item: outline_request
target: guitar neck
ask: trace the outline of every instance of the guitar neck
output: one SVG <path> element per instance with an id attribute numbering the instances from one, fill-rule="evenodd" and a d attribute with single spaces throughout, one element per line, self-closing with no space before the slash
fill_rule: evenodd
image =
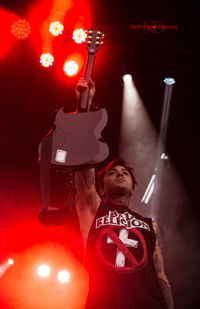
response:
<path id="1" fill-rule="evenodd" d="M 90 89 L 88 88 L 81 92 L 81 93 L 78 104 L 77 111 L 80 112 L 87 112 L 89 107 L 89 97 Z M 84 77 L 87 83 L 92 77 L 92 76 L 95 60 L 96 53 L 92 54 L 93 53 L 89 53 L 88 55 L 85 72 Z"/>
<path id="2" fill-rule="evenodd" d="M 104 35 L 101 31 L 89 29 L 88 34 L 88 40 L 87 44 L 88 54 L 85 71 L 84 75 L 84 79 L 85 79 L 87 83 L 92 77 L 96 53 L 99 50 L 100 44 L 104 43 L 102 41 L 104 37 Z M 89 99 L 90 89 L 88 88 L 81 92 L 77 108 L 78 113 L 79 112 L 88 112 L 90 107 L 89 104 Z"/>

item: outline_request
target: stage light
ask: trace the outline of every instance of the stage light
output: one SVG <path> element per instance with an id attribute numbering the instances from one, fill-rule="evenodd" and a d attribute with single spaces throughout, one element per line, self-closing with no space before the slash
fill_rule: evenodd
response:
<path id="1" fill-rule="evenodd" d="M 14 263 L 14 260 L 10 258 L 8 260 L 8 264 L 11 265 L 15 264 Z"/>
<path id="2" fill-rule="evenodd" d="M 64 67 L 64 72 L 67 74 L 65 75 L 72 76 L 73 76 L 77 74 L 78 70 L 78 64 L 74 61 L 73 60 L 65 62 Z"/>
<path id="3" fill-rule="evenodd" d="M 129 74 L 125 74 L 122 78 L 125 83 L 129 83 L 132 82 L 132 76 Z"/>
<path id="4" fill-rule="evenodd" d="M 38 275 L 43 278 L 45 278 L 49 276 L 51 271 L 50 267 L 48 265 L 44 264 L 43 264 L 39 266 L 37 270 Z"/>
<path id="5" fill-rule="evenodd" d="M 154 190 L 155 182 L 156 175 L 154 174 L 153 174 L 150 181 L 144 194 L 142 198 L 141 203 L 145 202 L 143 203 L 148 204 L 149 201 Z"/>
<path id="6" fill-rule="evenodd" d="M 58 36 L 62 34 L 64 29 L 64 28 L 63 24 L 58 21 L 54 21 L 56 22 L 52 22 L 49 27 L 49 32 L 54 36 Z"/>
<path id="7" fill-rule="evenodd" d="M 24 19 L 20 19 L 14 22 L 13 22 L 10 29 L 11 29 L 11 33 L 18 39 L 26 39 L 29 35 L 31 31 L 31 27 L 29 22 L 28 22 Z"/>
<path id="8" fill-rule="evenodd" d="M 124 82 L 124 76 L 122 77 L 123 97 L 121 125 L 119 147 L 119 156 L 122 157 L 129 166 L 134 166 L 137 171 L 137 180 L 140 185 L 137 189 L 137 194 L 133 198 L 135 208 L 143 203 L 148 204 L 154 189 L 153 181 L 155 176 L 152 177 L 152 168 L 154 168 L 155 153 L 157 146 L 157 137 L 156 132 L 149 116 L 146 110 L 135 84 L 130 74 L 128 74 L 125 78 L 128 82 Z M 145 190 L 151 176 L 152 178 L 147 190 Z M 148 211 L 150 211 L 151 204 L 149 203 Z"/>
<path id="9" fill-rule="evenodd" d="M 65 283 L 69 281 L 70 279 L 70 275 L 68 271 L 64 270 L 62 272 L 61 270 L 58 274 L 58 278 L 57 276 L 58 280 L 62 283 Z"/>
<path id="10" fill-rule="evenodd" d="M 76 29 L 75 31 L 74 29 L 73 35 L 72 37 L 74 41 L 78 44 L 80 44 L 86 41 L 87 35 L 87 31 L 86 31 L 82 29 Z"/>
<path id="11" fill-rule="evenodd" d="M 11 266 L 12 265 L 14 264 L 14 260 L 10 258 L 2 264 L 0 264 L 0 279 L 4 274 Z"/>
<path id="12" fill-rule="evenodd" d="M 171 77 L 168 77 L 164 79 L 164 81 L 167 85 L 171 85 L 175 84 L 175 79 Z"/>
<path id="13" fill-rule="evenodd" d="M 52 55 L 49 53 L 44 53 L 46 54 L 42 54 L 40 58 L 40 62 L 43 67 L 49 67 L 53 65 L 54 59 L 53 55 Z"/>
<path id="14" fill-rule="evenodd" d="M 168 156 L 164 153 L 162 153 L 160 158 L 163 160 L 168 160 Z"/>

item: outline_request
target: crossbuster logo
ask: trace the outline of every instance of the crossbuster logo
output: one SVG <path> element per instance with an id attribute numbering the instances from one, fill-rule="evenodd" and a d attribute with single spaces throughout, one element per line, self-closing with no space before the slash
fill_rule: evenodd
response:
<path id="1" fill-rule="evenodd" d="M 106 215 L 97 219 L 96 222 L 96 229 L 97 229 L 102 226 L 117 226 L 115 225 L 124 227 L 127 229 L 138 228 L 142 228 L 147 230 L 150 231 L 150 229 L 149 225 L 145 222 L 141 220 L 137 219 L 131 214 L 128 212 L 123 213 L 119 213 L 115 210 L 116 211 L 109 211 L 108 215 Z"/>
<path id="2" fill-rule="evenodd" d="M 110 269 L 116 272 L 121 273 L 133 273 L 137 272 L 143 268 L 147 263 L 148 258 L 146 242 L 141 232 L 134 228 L 128 230 L 124 229 L 119 229 L 119 238 L 114 231 L 118 229 L 118 227 L 113 227 L 107 226 L 100 232 L 96 246 L 97 251 L 100 258 Z M 106 236 L 106 243 L 113 246 L 117 248 L 115 263 L 111 262 L 104 254 L 102 248 L 104 242 L 103 240 Z M 139 261 L 136 257 L 133 252 L 129 251 L 129 248 L 138 248 L 139 244 L 142 249 L 143 253 Z M 129 238 L 129 233 L 134 235 L 136 239 Z M 129 263 L 129 266 L 126 266 L 125 263 L 126 259 Z"/>

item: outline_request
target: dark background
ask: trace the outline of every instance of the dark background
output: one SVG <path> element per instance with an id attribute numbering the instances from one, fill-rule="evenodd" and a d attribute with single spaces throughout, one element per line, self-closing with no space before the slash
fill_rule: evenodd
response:
<path id="1" fill-rule="evenodd" d="M 137 89 L 155 127 L 159 131 L 163 100 L 164 88 L 163 79 L 168 75 L 174 76 L 176 80 L 173 90 L 166 146 L 168 154 L 180 178 L 187 193 L 187 197 L 178 204 L 177 219 L 173 224 L 173 230 L 178 234 L 171 236 L 171 248 L 169 243 L 165 244 L 164 250 L 167 262 L 166 268 L 173 290 L 177 309 L 198 308 L 199 298 L 198 294 L 199 288 L 199 251 L 198 247 L 199 219 L 199 108 L 199 72 L 200 56 L 199 43 L 200 27 L 197 6 L 192 2 L 185 4 L 181 2 L 169 0 L 145 1 L 112 1 L 91 1 L 93 27 L 104 31 L 106 35 L 104 45 L 97 56 L 94 78 L 97 90 L 95 97 L 95 101 L 102 104 L 107 108 L 109 116 L 109 122 L 104 134 L 110 148 L 110 159 L 118 155 L 118 146 L 120 129 L 122 88 L 120 81 L 121 76 L 125 73 L 131 73 Z M 0 133 L 1 150 L 0 157 L 2 214 L 6 213 L 7 205 L 19 209 L 40 209 L 39 174 L 39 168 L 37 162 L 37 149 L 41 140 L 50 129 L 54 110 L 64 105 L 72 110 L 75 105 L 73 90 L 76 81 L 64 82 L 57 79 L 56 69 L 52 68 L 48 71 L 42 69 L 33 50 L 32 42 L 28 39 L 15 45 L 15 50 L 5 60 L 0 62 L 1 108 Z M 144 23 L 151 24 L 154 20 L 163 22 L 167 25 L 177 25 L 179 30 L 167 30 L 155 33 L 148 31 L 131 30 L 130 26 Z M 0 1 L 0 5 L 20 15 L 25 17 L 27 7 L 35 1 Z M 180 241 L 183 245 L 180 250 L 174 248 Z M 62 203 L 64 197 L 61 192 L 62 199 L 57 197 L 57 204 Z M 175 206 L 168 195 L 170 206 Z M 169 254 L 168 247 L 175 254 Z M 165 215 L 160 215 L 161 222 Z M 181 273 L 185 271 L 185 276 Z"/>

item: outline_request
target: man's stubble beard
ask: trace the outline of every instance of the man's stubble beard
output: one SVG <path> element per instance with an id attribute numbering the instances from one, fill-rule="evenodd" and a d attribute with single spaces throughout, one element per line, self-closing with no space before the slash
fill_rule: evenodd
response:
<path id="1" fill-rule="evenodd" d="M 132 194 L 132 190 L 128 189 L 125 187 L 112 187 L 114 188 L 110 188 L 108 192 L 106 192 L 104 196 L 104 200 L 108 202 L 112 202 L 114 204 L 119 205 L 123 205 L 128 207 L 129 206 L 129 202 Z"/>

